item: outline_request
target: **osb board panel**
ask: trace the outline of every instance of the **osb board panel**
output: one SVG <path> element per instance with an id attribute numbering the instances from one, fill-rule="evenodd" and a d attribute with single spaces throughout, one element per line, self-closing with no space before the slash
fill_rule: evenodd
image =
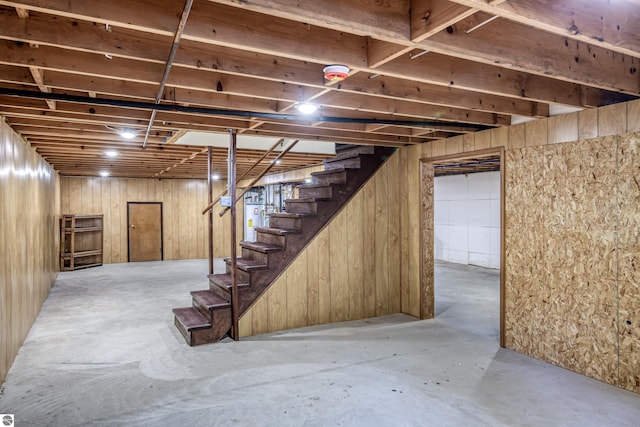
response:
<path id="1" fill-rule="evenodd" d="M 402 275 L 399 263 L 400 251 L 401 220 L 391 220 L 392 215 L 398 216 L 400 200 L 392 205 L 391 201 L 396 200 L 388 194 L 392 190 L 399 191 L 399 179 L 402 162 L 401 155 L 397 151 L 311 242 L 282 274 L 242 317 L 240 330 L 244 336 L 276 331 L 297 327 L 343 321 L 400 312 L 402 295 L 401 286 Z M 391 262 L 396 264 L 392 269 Z"/>
<path id="2" fill-rule="evenodd" d="M 506 222 L 505 274 L 506 280 L 506 343 L 509 348 L 621 387 L 636 391 L 640 390 L 638 374 L 638 319 L 633 318 L 638 311 L 638 292 L 640 256 L 640 213 L 640 177 L 639 134 L 595 138 L 561 144 L 507 151 L 505 172 Z"/>
<path id="3" fill-rule="evenodd" d="M 422 261 L 420 276 L 420 289 L 421 293 L 420 300 L 420 319 L 426 319 L 433 318 L 435 314 L 434 289 L 434 234 L 433 227 L 422 227 L 421 246 L 420 250 Z M 420 209 L 421 214 L 420 217 L 422 224 L 434 224 L 434 171 L 433 164 L 429 163 L 421 163 L 420 176 L 422 188 L 421 192 Z"/>
<path id="4" fill-rule="evenodd" d="M 0 173 L 0 227 L 3 234 L 0 243 L 0 381 L 4 380 L 55 279 L 59 267 L 58 252 L 59 183 L 57 173 L 22 139 L 6 125 L 0 116 L 0 170 L 6 173 Z"/>
<path id="5" fill-rule="evenodd" d="M 638 307 L 640 299 L 640 282 L 621 281 L 619 284 L 620 300 L 619 325 L 620 355 L 620 386 L 632 391 L 640 392 L 640 359 L 638 356 L 640 353 L 640 311 Z M 635 260 L 640 263 L 640 258 Z M 638 258 L 638 252 L 636 252 L 636 258 Z"/>
<path id="6" fill-rule="evenodd" d="M 207 204 L 207 183 L 203 180 L 184 180 L 174 179 L 168 180 L 146 179 L 61 177 L 61 209 L 64 214 L 104 214 L 103 263 L 127 262 L 128 253 L 127 202 L 161 202 L 163 219 L 163 255 L 166 260 L 204 258 L 208 257 L 208 216 L 200 213 Z M 230 217 L 228 213 L 221 219 L 214 209 L 214 257 L 227 256 L 231 250 L 230 246 L 229 225 Z M 224 190 L 224 182 L 215 182 L 213 190 L 214 196 Z M 239 238 L 242 239 L 242 210 L 239 204 L 238 226 Z"/>

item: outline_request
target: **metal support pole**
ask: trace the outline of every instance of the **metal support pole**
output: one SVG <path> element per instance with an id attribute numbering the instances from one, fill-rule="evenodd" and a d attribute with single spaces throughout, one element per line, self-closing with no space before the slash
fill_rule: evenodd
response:
<path id="1" fill-rule="evenodd" d="M 231 294 L 232 316 L 232 336 L 234 340 L 239 341 L 239 319 L 238 288 L 236 248 L 236 165 L 237 129 L 230 129 L 230 140 L 228 156 L 228 193 L 231 197 L 231 270 L 232 290 Z"/>
<path id="2" fill-rule="evenodd" d="M 214 254 L 213 231 L 213 213 L 212 209 L 209 213 L 208 224 L 208 246 L 209 268 L 209 274 L 214 274 Z M 213 147 L 209 146 L 207 152 L 208 178 L 207 180 L 208 184 L 208 202 L 212 203 L 213 198 L 212 161 L 212 148 Z"/>

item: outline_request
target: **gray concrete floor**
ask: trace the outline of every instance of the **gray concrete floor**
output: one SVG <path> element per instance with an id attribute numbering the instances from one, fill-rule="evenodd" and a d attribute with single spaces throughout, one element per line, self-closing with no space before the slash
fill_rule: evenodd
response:
<path id="1" fill-rule="evenodd" d="M 206 287 L 206 260 L 190 260 L 110 265 L 81 271 L 61 273 L 1 389 L 0 413 L 15 413 L 17 426 L 450 426 L 637 426 L 640 419 L 640 396 L 498 347 L 498 277 L 496 271 L 437 262 L 437 319 L 421 321 L 402 315 L 307 328 L 193 348 L 189 348 L 172 324 L 171 308 L 190 304 L 188 291 Z"/>

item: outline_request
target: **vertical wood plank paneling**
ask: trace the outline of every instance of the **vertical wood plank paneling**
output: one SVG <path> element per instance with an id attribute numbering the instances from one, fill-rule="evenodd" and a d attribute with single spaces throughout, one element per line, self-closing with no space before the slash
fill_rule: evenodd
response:
<path id="1" fill-rule="evenodd" d="M 376 312 L 375 273 L 375 179 L 371 179 L 362 189 L 363 195 L 363 218 L 366 218 L 367 225 L 363 230 L 363 261 L 364 299 L 363 303 L 364 317 L 374 317 Z"/>
<path id="2" fill-rule="evenodd" d="M 268 305 L 269 309 L 268 314 L 268 331 L 271 332 L 283 330 L 287 328 L 287 299 L 286 272 L 280 276 L 270 288 L 268 296 Z"/>
<path id="3" fill-rule="evenodd" d="M 173 206 L 174 208 L 173 197 L 176 196 L 172 191 L 171 180 L 162 180 L 162 190 L 163 212 L 163 244 L 164 260 L 171 260 L 175 259 L 174 254 L 174 241 L 176 237 L 173 228 L 173 221 L 175 216 Z"/>
<path id="4" fill-rule="evenodd" d="M 453 154 L 460 153 L 464 151 L 464 138 L 463 134 L 458 136 L 452 137 L 445 140 L 446 142 L 446 154 Z"/>
<path id="5" fill-rule="evenodd" d="M 508 146 L 509 138 L 509 131 L 508 127 L 501 127 L 490 130 L 491 140 L 491 148 L 506 147 Z"/>
<path id="6" fill-rule="evenodd" d="M 112 249 L 111 228 L 113 212 L 110 208 L 111 204 L 111 186 L 112 180 L 105 179 L 102 183 L 101 188 L 101 193 L 100 208 L 99 212 L 103 213 L 103 263 L 107 264 L 112 263 Z"/>
<path id="7" fill-rule="evenodd" d="M 55 279 L 58 270 L 59 260 L 58 256 L 59 208 L 62 204 L 58 187 L 60 180 L 54 170 L 20 137 L 0 118 L 0 207 L 0 228 L 2 235 L 0 242 L 0 382 L 3 381 L 40 309 Z"/>
<path id="8" fill-rule="evenodd" d="M 509 134 L 509 142 L 507 147 L 510 149 L 515 149 L 524 148 L 526 139 L 525 132 L 525 123 L 521 123 L 516 125 L 510 126 L 508 130 Z"/>
<path id="9" fill-rule="evenodd" d="M 255 335 L 266 333 L 269 331 L 268 324 L 268 297 L 269 289 L 259 300 L 255 302 L 251 309 L 252 313 L 252 334 Z"/>
<path id="10" fill-rule="evenodd" d="M 625 133 L 627 130 L 627 103 L 620 103 L 604 107 L 598 108 L 598 134 L 600 137 L 612 135 L 617 135 Z"/>
<path id="11" fill-rule="evenodd" d="M 253 335 L 253 310 L 248 310 L 239 320 L 239 333 L 240 337 L 245 337 Z"/>
<path id="12" fill-rule="evenodd" d="M 307 249 L 307 281 L 308 285 L 307 294 L 308 301 L 307 312 L 308 324 L 310 326 L 319 324 L 319 246 L 318 239 L 314 239 L 309 245 Z"/>
<path id="13" fill-rule="evenodd" d="M 346 215 L 337 215 L 333 220 L 328 227 L 332 250 L 330 252 L 329 262 L 330 268 L 329 276 L 330 278 L 330 284 L 331 322 L 338 322 L 348 320 L 349 316 L 349 299 L 348 262 L 344 250 L 347 246 L 347 228 Z"/>
<path id="14" fill-rule="evenodd" d="M 599 109 L 588 109 L 578 112 L 578 140 L 584 139 L 593 138 L 597 137 L 599 133 L 598 128 L 598 121 Z"/>
<path id="15" fill-rule="evenodd" d="M 410 215 L 408 199 L 409 188 L 408 177 L 408 172 L 404 172 L 408 169 L 408 149 L 401 149 L 399 153 L 400 155 L 400 164 L 398 173 L 400 177 L 400 252 L 401 262 L 400 266 L 401 282 L 401 311 L 407 313 L 410 305 L 409 276 L 409 243 L 410 239 L 409 232 L 409 221 Z"/>
<path id="16" fill-rule="evenodd" d="M 317 236 L 318 244 L 318 256 L 319 274 L 318 289 L 319 298 L 318 302 L 319 306 L 318 317 L 320 324 L 330 323 L 332 317 L 331 312 L 331 283 L 330 270 L 332 266 L 330 264 L 330 244 L 328 227 L 326 228 Z"/>
<path id="17" fill-rule="evenodd" d="M 401 274 L 400 269 L 401 263 L 400 250 L 400 182 L 399 178 L 400 170 L 400 156 L 396 154 L 390 158 L 385 166 L 388 168 L 388 200 L 389 198 L 388 210 L 389 226 L 387 239 L 388 257 L 389 297 L 389 313 L 397 313 L 401 311 Z"/>
<path id="18" fill-rule="evenodd" d="M 554 144 L 574 141 L 578 141 L 578 113 L 573 113 L 564 115 L 549 117 L 548 122 L 548 144 Z"/>
<path id="19" fill-rule="evenodd" d="M 375 218 L 374 222 L 375 254 L 375 274 L 376 316 L 387 315 L 389 312 L 389 303 L 388 250 L 387 239 L 389 231 L 388 198 L 388 185 L 387 181 L 388 171 L 387 167 L 382 167 L 375 176 Z"/>
<path id="20" fill-rule="evenodd" d="M 307 252 L 303 251 L 291 265 L 287 270 L 286 275 L 286 290 L 287 294 L 286 299 L 287 323 L 287 328 L 296 328 L 308 325 L 307 313 L 308 307 L 307 282 Z"/>
<path id="21" fill-rule="evenodd" d="M 364 250 L 363 241 L 363 232 L 364 228 L 363 213 L 363 195 L 360 191 L 346 207 L 347 225 L 347 238 L 348 242 L 347 247 L 348 255 L 349 311 L 349 319 L 361 319 L 363 316 L 364 292 L 363 259 Z"/>
<path id="22" fill-rule="evenodd" d="M 492 130 L 484 130 L 486 131 L 476 132 L 475 135 L 475 150 L 481 150 L 491 148 Z M 437 155 L 433 152 L 432 156 L 434 157 Z"/>
<path id="23" fill-rule="evenodd" d="M 627 132 L 636 132 L 640 131 L 640 100 L 636 100 L 628 103 L 627 106 Z"/>
<path id="24" fill-rule="evenodd" d="M 543 145 L 547 144 L 548 137 L 547 120 L 535 120 L 530 122 L 525 123 L 525 132 L 526 142 L 525 140 L 526 147 L 530 147 Z"/>
<path id="25" fill-rule="evenodd" d="M 126 252 L 126 248 L 122 248 L 121 244 L 122 224 L 122 211 L 123 209 L 121 197 L 122 179 L 111 179 L 111 185 L 110 202 L 111 220 L 108 226 L 104 228 L 105 238 L 111 240 L 112 253 L 111 256 L 111 262 L 115 263 L 124 262 L 123 260 Z M 63 195 L 65 192 L 65 188 L 63 185 L 62 189 Z"/>

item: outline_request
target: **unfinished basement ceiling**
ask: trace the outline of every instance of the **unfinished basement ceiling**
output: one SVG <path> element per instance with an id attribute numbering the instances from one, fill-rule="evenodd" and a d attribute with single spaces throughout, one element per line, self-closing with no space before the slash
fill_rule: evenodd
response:
<path id="1" fill-rule="evenodd" d="M 206 156 L 202 146 L 175 144 L 188 131 L 225 133 L 231 127 L 241 134 L 314 141 L 400 146 L 419 143 L 512 123 L 512 116 L 523 119 L 546 117 L 557 108 L 586 109 L 628 100 L 640 95 L 640 33 L 636 30 L 640 17 L 640 0 L 576 0 L 569 2 L 546 0 L 315 1 L 309 2 L 258 0 L 248 2 L 205 0 L 182 1 L 164 0 L 42 0 L 0 1 L 0 115 L 63 175 L 95 175 L 106 166 L 113 176 L 159 177 L 206 177 Z M 351 70 L 347 79 L 337 83 L 324 80 L 323 69 L 328 64 L 344 64 Z M 321 162 L 323 154 L 310 154 L 296 160 L 278 166 L 283 169 Z M 308 100 L 321 107 L 316 116 L 303 116 L 293 106 Z M 134 128 L 138 136 L 126 142 L 113 129 Z M 112 148 L 121 154 L 112 160 L 103 153 Z M 261 150 L 247 150 L 246 159 L 259 157 Z M 215 156 L 226 160 L 225 149 L 215 148 Z M 142 149 L 148 129 L 146 149 Z"/>

